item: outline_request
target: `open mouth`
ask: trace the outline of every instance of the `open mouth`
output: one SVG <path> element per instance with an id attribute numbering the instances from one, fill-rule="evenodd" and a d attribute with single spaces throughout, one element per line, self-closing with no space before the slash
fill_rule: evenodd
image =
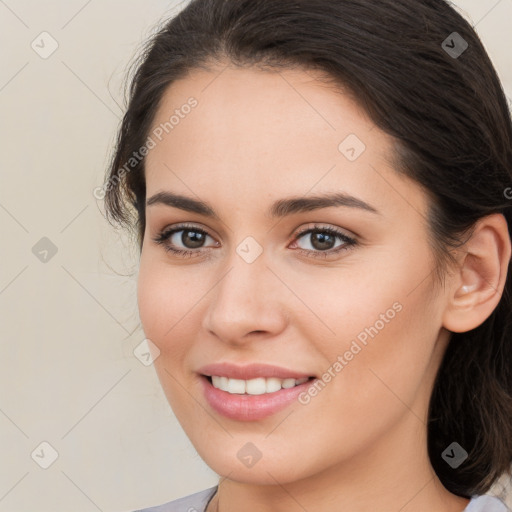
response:
<path id="1" fill-rule="evenodd" d="M 259 377 L 247 380 L 230 378 L 223 376 L 207 375 L 203 375 L 210 383 L 213 387 L 231 394 L 244 395 L 258 395 L 275 393 L 283 389 L 290 389 L 305 383 L 314 379 L 316 377 L 305 377 L 298 379 L 290 378 L 282 379 L 274 377 Z"/>

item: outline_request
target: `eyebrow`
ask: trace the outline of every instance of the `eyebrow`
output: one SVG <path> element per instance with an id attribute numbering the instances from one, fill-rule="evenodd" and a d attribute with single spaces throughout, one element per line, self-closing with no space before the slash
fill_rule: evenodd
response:
<path id="1" fill-rule="evenodd" d="M 271 218 L 280 218 L 294 214 L 330 207 L 346 207 L 359 209 L 380 215 L 378 210 L 364 201 L 351 195 L 340 192 L 334 193 L 304 197 L 299 197 L 295 196 L 278 200 L 272 204 L 267 214 Z M 212 207 L 208 203 L 185 196 L 168 192 L 158 192 L 146 201 L 146 206 L 161 204 L 219 220 L 220 218 Z"/>

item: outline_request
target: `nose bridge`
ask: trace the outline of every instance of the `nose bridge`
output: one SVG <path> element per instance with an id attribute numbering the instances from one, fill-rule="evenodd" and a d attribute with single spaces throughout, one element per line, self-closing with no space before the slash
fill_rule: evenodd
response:
<path id="1" fill-rule="evenodd" d="M 273 277 L 260 244 L 253 237 L 246 237 L 234 250 L 227 261 L 226 270 L 220 280 L 214 288 L 209 304 L 208 312 L 205 318 L 205 328 L 225 341 L 238 342 L 242 340 L 246 334 L 256 331 L 274 332 L 282 327 L 282 313 L 278 304 L 276 294 L 272 293 L 270 281 Z"/>

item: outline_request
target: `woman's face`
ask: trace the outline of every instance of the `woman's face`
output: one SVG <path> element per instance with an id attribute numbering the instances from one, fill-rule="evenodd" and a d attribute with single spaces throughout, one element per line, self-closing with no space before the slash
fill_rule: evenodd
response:
<path id="1" fill-rule="evenodd" d="M 348 96 L 316 80 L 313 74 L 297 70 L 274 72 L 229 67 L 210 72 L 200 70 L 173 84 L 164 96 L 149 136 L 146 164 L 147 215 L 138 286 L 138 302 L 145 335 L 161 352 L 154 362 L 161 384 L 176 416 L 202 458 L 217 473 L 238 481 L 276 484 L 299 480 L 335 466 L 354 469 L 392 459 L 402 466 L 414 453 L 425 455 L 425 420 L 432 384 L 448 338 L 441 324 L 446 298 L 432 286 L 434 263 L 427 232 L 427 198 L 419 185 L 399 175 L 390 164 L 393 153 L 392 140 L 378 129 Z M 192 252 L 177 255 L 169 249 Z M 169 195 L 186 197 L 179 201 Z"/>

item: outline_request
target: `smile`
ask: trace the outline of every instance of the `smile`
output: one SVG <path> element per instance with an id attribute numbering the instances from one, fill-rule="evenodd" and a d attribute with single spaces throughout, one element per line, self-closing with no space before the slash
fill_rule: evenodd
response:
<path id="1" fill-rule="evenodd" d="M 309 381 L 308 377 L 297 379 L 291 378 L 281 379 L 274 377 L 264 378 L 266 377 L 260 377 L 248 380 L 237 379 L 220 376 L 211 376 L 209 379 L 214 388 L 233 394 L 239 394 L 258 395 L 274 393 L 283 389 L 289 389 Z"/>
<path id="2" fill-rule="evenodd" d="M 265 363 L 256 363 L 241 365 L 225 361 L 209 364 L 196 370 L 201 382 L 203 395 L 208 406 L 216 413 L 233 420 L 240 421 L 254 421 L 266 418 L 297 403 L 297 396 L 306 390 L 316 378 L 311 373 L 299 370 L 287 368 Z"/>

